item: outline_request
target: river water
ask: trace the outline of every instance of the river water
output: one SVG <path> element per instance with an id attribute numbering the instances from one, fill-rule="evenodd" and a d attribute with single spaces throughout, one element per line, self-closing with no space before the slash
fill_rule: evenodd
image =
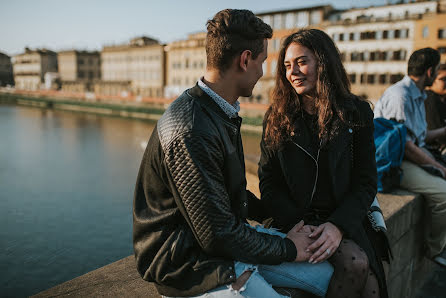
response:
<path id="1" fill-rule="evenodd" d="M 152 122 L 9 105 L 0 105 L 0 249 L 0 297 L 22 297 L 34 294 L 132 254 L 132 199 L 135 180 L 144 148 L 154 126 Z M 259 134 L 244 134 L 243 139 L 246 156 L 255 156 L 259 154 Z"/>

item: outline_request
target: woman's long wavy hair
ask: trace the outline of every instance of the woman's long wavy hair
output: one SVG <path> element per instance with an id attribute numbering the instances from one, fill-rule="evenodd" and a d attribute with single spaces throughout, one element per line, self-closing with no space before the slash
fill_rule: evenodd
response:
<path id="1" fill-rule="evenodd" d="M 286 70 L 284 64 L 285 53 L 291 43 L 297 43 L 310 49 L 314 54 L 317 60 L 317 81 L 315 89 L 315 99 L 316 113 L 318 117 L 319 137 L 322 138 L 327 132 L 328 125 L 336 113 L 342 121 L 345 121 L 345 112 L 344 105 L 345 101 L 350 100 L 353 96 L 350 91 L 350 83 L 340 57 L 339 51 L 333 41 L 327 34 L 320 30 L 314 29 L 301 29 L 287 37 L 282 43 L 278 59 L 276 75 L 276 83 L 272 95 L 272 103 L 266 120 L 265 139 L 267 145 L 274 148 L 278 148 L 285 141 L 289 138 L 293 130 L 293 125 L 296 118 L 301 114 L 302 104 L 298 95 L 286 77 Z"/>

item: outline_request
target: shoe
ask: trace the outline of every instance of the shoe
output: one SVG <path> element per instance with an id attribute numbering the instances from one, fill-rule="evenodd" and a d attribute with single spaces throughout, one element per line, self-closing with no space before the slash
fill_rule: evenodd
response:
<path id="1" fill-rule="evenodd" d="M 435 256 L 433 260 L 440 265 L 444 267 L 446 267 L 446 249 L 444 249 L 439 255 Z"/>

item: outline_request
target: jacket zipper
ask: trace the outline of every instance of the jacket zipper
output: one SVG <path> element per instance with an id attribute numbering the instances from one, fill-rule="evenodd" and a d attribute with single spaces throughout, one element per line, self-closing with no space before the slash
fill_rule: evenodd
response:
<path id="1" fill-rule="evenodd" d="M 318 150 L 316 159 L 306 150 L 301 146 L 295 142 L 293 140 L 292 143 L 294 144 L 299 148 L 305 152 L 308 156 L 310 156 L 315 163 L 316 167 L 316 173 L 313 188 L 311 196 L 310 201 L 307 206 L 308 207 L 311 205 L 316 189 L 318 178 L 318 163 L 320 151 L 321 143 L 322 145 L 322 140 L 320 140 L 320 142 Z"/>

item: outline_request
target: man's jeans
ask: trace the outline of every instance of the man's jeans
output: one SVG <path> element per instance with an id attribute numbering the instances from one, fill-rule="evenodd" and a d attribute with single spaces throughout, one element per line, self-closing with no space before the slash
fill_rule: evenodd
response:
<path id="1" fill-rule="evenodd" d="M 253 297 L 257 298 L 268 297 L 286 297 L 277 293 L 271 286 L 279 287 L 298 288 L 322 297 L 325 296 L 333 271 L 332 266 L 327 261 L 317 264 L 311 264 L 307 262 L 289 262 L 278 265 L 254 265 L 241 262 L 235 261 L 235 267 L 236 277 L 238 277 L 246 271 L 253 271 L 247 282 L 237 291 L 233 290 L 230 284 L 212 290 L 202 295 L 194 296 L 198 298 L 205 297 Z M 283 239 L 286 235 L 275 230 L 271 229 L 267 229 L 261 226 L 257 226 L 253 228 L 260 232 L 275 235 L 280 235 Z"/>

